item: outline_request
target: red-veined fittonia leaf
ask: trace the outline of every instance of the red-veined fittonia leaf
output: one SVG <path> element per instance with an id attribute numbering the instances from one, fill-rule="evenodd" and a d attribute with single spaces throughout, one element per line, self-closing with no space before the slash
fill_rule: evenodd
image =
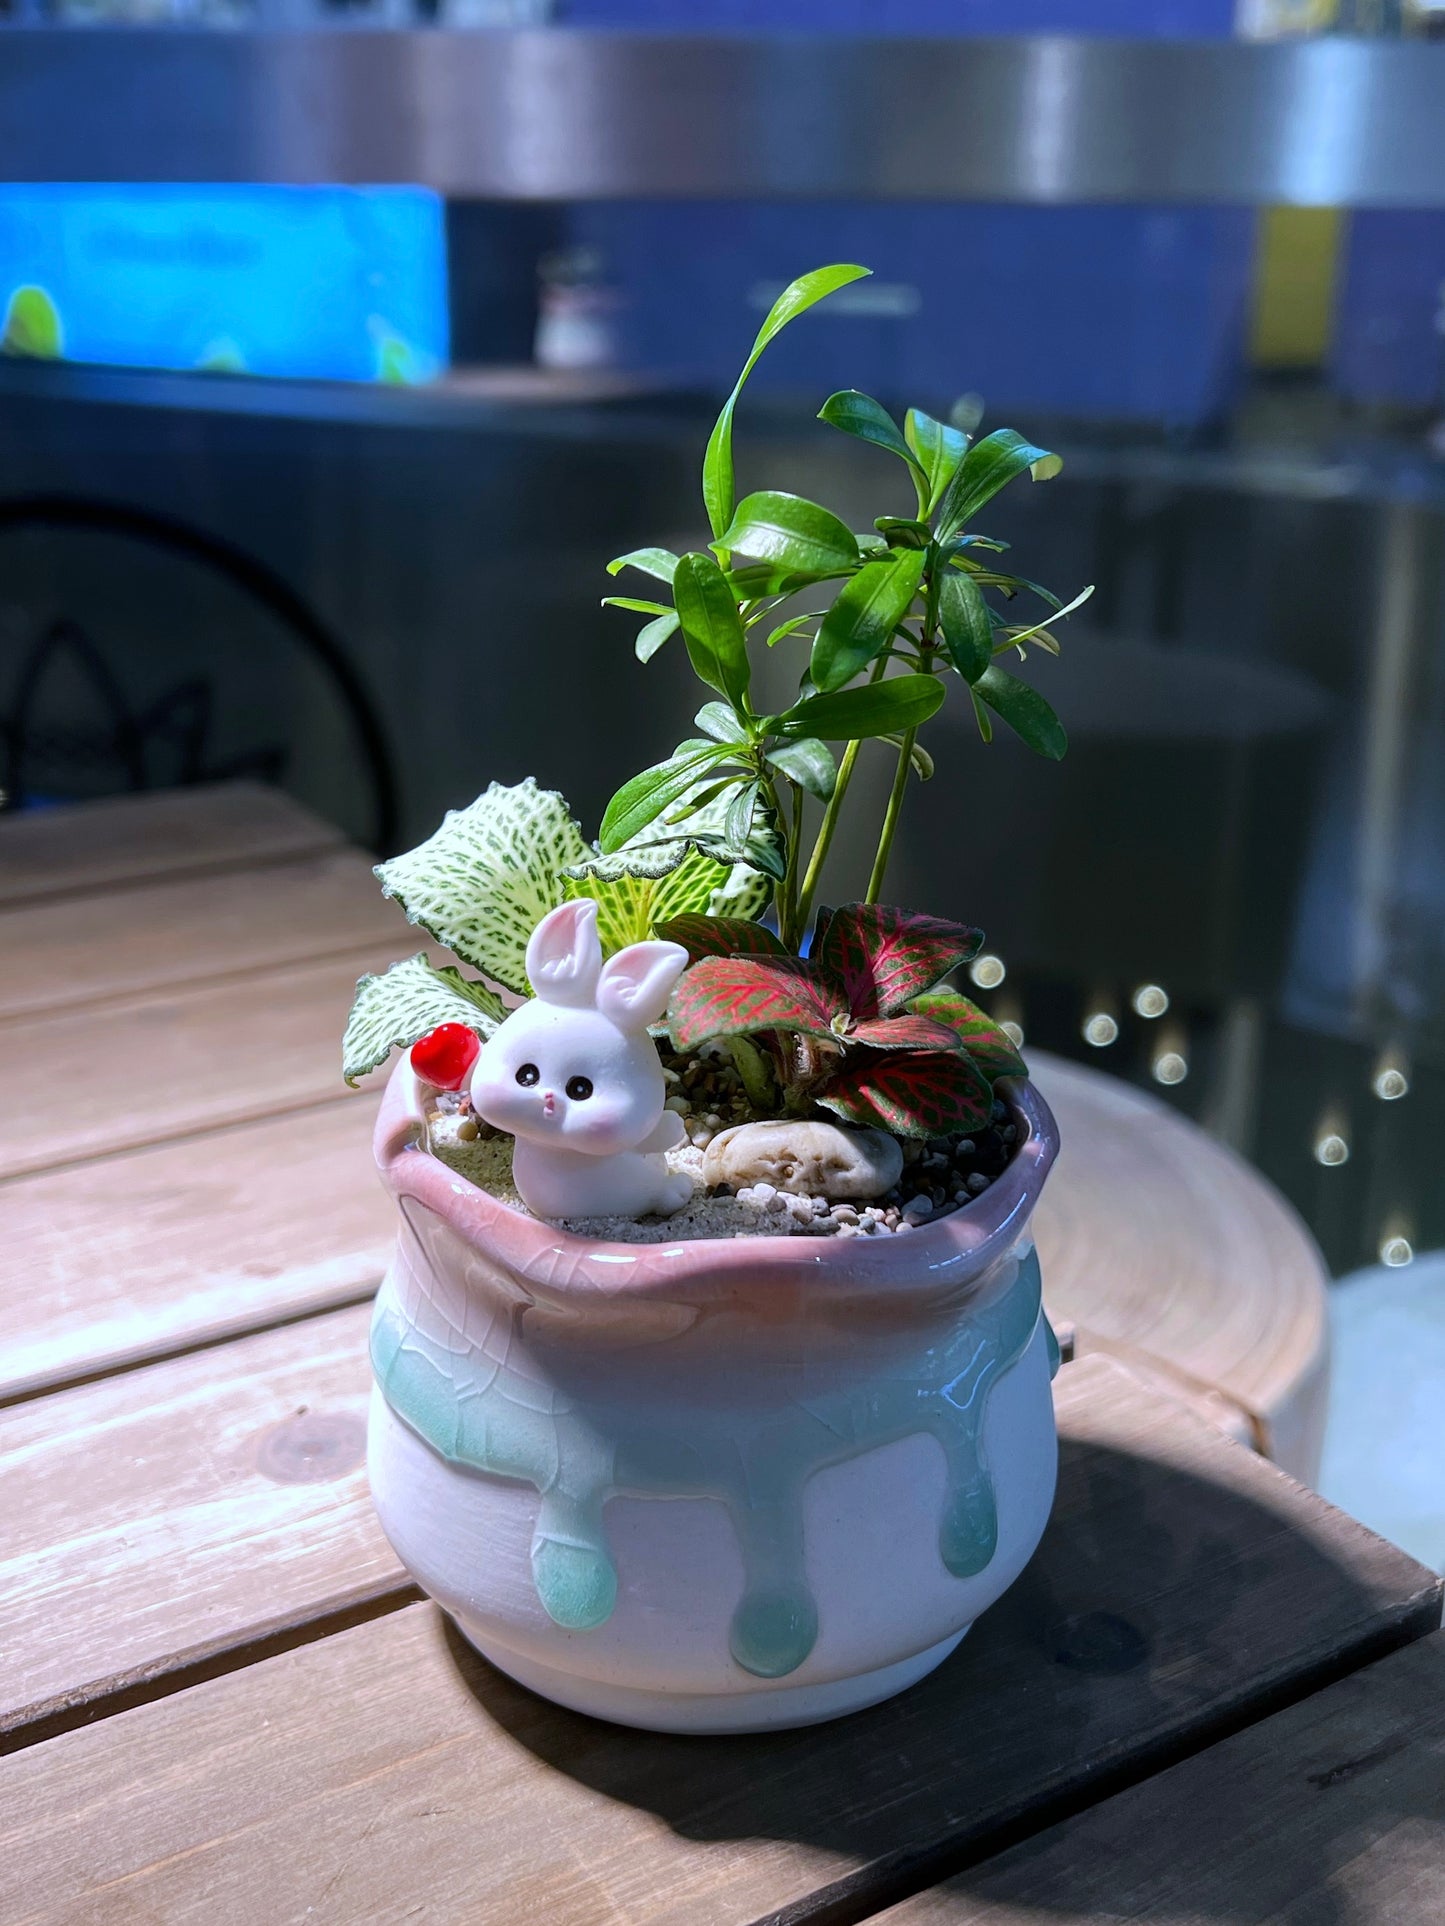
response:
<path id="1" fill-rule="evenodd" d="M 853 1052 L 836 1075 L 816 1095 L 818 1102 L 852 1123 L 880 1126 L 898 1135 L 913 1137 L 948 1136 L 983 1126 L 991 1113 L 991 1092 L 985 1077 L 965 1054 L 924 1051 L 885 1054 L 870 1052 Z"/>
<path id="2" fill-rule="evenodd" d="M 688 950 L 690 961 L 695 962 L 704 957 L 757 956 L 783 958 L 790 955 L 777 936 L 762 924 L 742 917 L 715 917 L 700 913 L 688 913 L 671 918 L 655 925 L 655 933 L 659 938 L 680 944 Z"/>
<path id="3" fill-rule="evenodd" d="M 961 1048 L 959 1037 L 949 1025 L 935 1021 L 922 1014 L 904 1013 L 897 1016 L 868 1020 L 850 1027 L 845 1040 L 851 1044 L 864 1044 L 874 1049 L 905 1050 L 955 1051 Z"/>
<path id="4" fill-rule="evenodd" d="M 686 1051 L 711 1038 L 773 1028 L 838 1039 L 837 1026 L 846 1021 L 847 1012 L 840 995 L 806 963 L 795 958 L 706 957 L 684 972 L 669 1005 L 668 1021 L 677 1049 Z"/>
<path id="5" fill-rule="evenodd" d="M 983 932 L 951 921 L 879 905 L 847 904 L 820 921 L 811 956 L 820 969 L 839 982 L 855 1019 L 863 1020 L 895 1013 L 936 985 L 949 970 L 975 955 L 983 942 Z"/>
<path id="6" fill-rule="evenodd" d="M 910 1007 L 912 1012 L 947 1026 L 957 1033 L 963 1047 L 990 1080 L 1005 1076 L 1028 1076 L 1027 1066 L 1006 1032 L 974 1003 L 957 992 L 943 991 L 917 998 Z"/>

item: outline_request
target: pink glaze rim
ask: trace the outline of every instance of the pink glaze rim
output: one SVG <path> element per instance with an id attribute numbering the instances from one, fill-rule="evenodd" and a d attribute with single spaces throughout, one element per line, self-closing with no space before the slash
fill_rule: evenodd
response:
<path id="1" fill-rule="evenodd" d="M 407 1058 L 402 1058 L 388 1081 L 374 1132 L 374 1157 L 383 1182 L 397 1199 L 414 1198 L 468 1244 L 502 1262 L 513 1275 L 550 1299 L 672 1294 L 683 1280 L 690 1299 L 713 1285 L 720 1293 L 758 1282 L 759 1272 L 800 1284 L 825 1269 L 829 1288 L 906 1296 L 916 1290 L 935 1291 L 951 1271 L 957 1284 L 981 1275 L 1021 1237 L 1059 1148 L 1058 1124 L 1032 1080 L 1002 1079 L 997 1088 L 1022 1136 L 1008 1168 L 973 1202 L 902 1238 L 829 1240 L 806 1236 L 760 1236 L 637 1244 L 575 1236 L 507 1205 L 450 1169 L 419 1142 L 425 1124 L 419 1085 Z"/>

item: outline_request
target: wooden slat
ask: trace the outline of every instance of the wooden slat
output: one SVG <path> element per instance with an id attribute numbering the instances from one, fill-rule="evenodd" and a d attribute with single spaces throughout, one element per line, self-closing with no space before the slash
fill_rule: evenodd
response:
<path id="1" fill-rule="evenodd" d="M 1259 1174 L 1163 1103 L 1108 1076 L 1041 1054 L 1031 1056 L 1031 1071 L 1059 1119 L 1063 1148 L 1034 1220 L 1050 1312 L 1076 1325 L 1079 1356 L 1098 1351 L 1155 1368 L 1184 1396 L 1308 1483 L 1317 1478 L 1328 1384 L 1327 1274 L 1317 1248 L 1298 1216 Z"/>
<path id="2" fill-rule="evenodd" d="M 87 893 L 0 911 L 0 1019 L 15 1019 L 173 984 L 246 974 L 251 970 L 347 951 L 365 943 L 390 943 L 402 954 L 409 934 L 396 905 L 383 899 L 366 858 L 345 850 L 263 866 L 106 892 Z"/>
<path id="3" fill-rule="evenodd" d="M 49 810 L 20 812 L 0 819 L 0 903 L 7 904 L 69 892 L 108 888 L 169 874 L 192 873 L 320 852 L 343 844 L 342 832 L 309 813 L 279 791 L 249 781 L 119 798 Z"/>
<path id="4" fill-rule="evenodd" d="M 1040 1926 L 1040 1922 L 1168 1922 L 1168 1926 L 1289 1926 L 1437 1926 L 1445 1917 L 1445 1634 L 1412 1645 L 1224 1743 L 941 1887 L 879 1915 L 878 1926 Z"/>
<path id="5" fill-rule="evenodd" d="M 6 1252 L 0 1271 L 0 1400 L 355 1300 L 371 1292 L 384 1269 L 394 1233 L 395 1209 L 376 1177 L 368 1145 L 378 1099 L 370 1095 L 294 1114 L 15 1180 L 0 1189 Z"/>
<path id="6" fill-rule="evenodd" d="M 728 1926 L 784 1913 L 789 1922 L 863 1917 L 912 1879 L 1120 1773 L 1181 1754 L 1437 1622 L 1439 1582 L 1399 1553 L 1103 1360 L 1087 1360 L 1062 1374 L 1060 1402 L 1067 1436 L 1057 1516 L 1034 1566 L 937 1675 L 893 1703 L 830 1727 L 750 1739 L 672 1739 L 623 1731 L 558 1710 L 505 1681 L 451 1637 L 429 1604 L 407 1609 L 24 1750 L 0 1768 L 0 1916 L 9 1921 L 389 1921 L 412 1915 L 503 1926 L 537 1918 L 555 1926 Z"/>
<path id="7" fill-rule="evenodd" d="M 7 1100 L 0 1108 L 0 1178 L 21 1174 L 323 1102 L 342 1092 L 339 1042 L 358 973 L 382 969 L 408 950 L 405 925 L 395 940 L 344 955 L 222 982 L 118 999 L 93 1012 L 60 1013 L 0 1027 L 0 1076 Z"/>
<path id="8" fill-rule="evenodd" d="M 6 1731 L 400 1587 L 405 1581 L 369 1506 L 364 1473 L 368 1309 L 363 1305 L 60 1393 L 0 1413 L 0 1578 L 5 1656 L 0 1672 L 0 1731 Z"/>

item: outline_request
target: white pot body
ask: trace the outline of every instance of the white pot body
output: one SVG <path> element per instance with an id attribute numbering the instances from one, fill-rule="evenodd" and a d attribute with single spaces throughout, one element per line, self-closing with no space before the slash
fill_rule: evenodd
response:
<path id="1" fill-rule="evenodd" d="M 712 1732 L 805 1724 L 876 1702 L 930 1671 L 1022 1570 L 1048 1522 L 1057 1467 L 1048 1334 L 1027 1220 L 1057 1143 L 1046 1107 L 1026 1084 L 1011 1097 L 1023 1140 L 1011 1168 L 972 1206 L 904 1238 L 831 1240 L 778 1237 L 638 1246 L 577 1239 L 510 1209 L 456 1177 L 415 1143 L 416 1094 L 404 1069 L 394 1079 L 378 1130 L 378 1159 L 402 1210 L 397 1255 L 378 1299 L 371 1346 L 377 1376 L 368 1449 L 373 1496 L 383 1527 L 407 1568 L 496 1666 L 549 1697 L 595 1715 L 661 1730 Z"/>

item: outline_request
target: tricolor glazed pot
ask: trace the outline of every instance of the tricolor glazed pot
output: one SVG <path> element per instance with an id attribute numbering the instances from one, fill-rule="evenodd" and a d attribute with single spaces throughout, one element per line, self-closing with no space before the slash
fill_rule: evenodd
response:
<path id="1" fill-rule="evenodd" d="M 374 1311 L 369 1469 L 376 1511 L 402 1562 L 492 1664 L 533 1690 L 574 1709 L 635 1726 L 678 1732 L 748 1731 L 818 1722 L 874 1703 L 914 1683 L 941 1662 L 1022 1570 L 1042 1535 L 1053 1499 L 1057 1450 L 1050 1383 L 1057 1354 L 1043 1312 L 1029 1221 L 1057 1147 L 1056 1125 L 1032 1084 L 1002 1084 L 1020 1140 L 1010 1167 L 975 1202 L 905 1236 L 850 1239 L 778 1236 L 636 1244 L 577 1238 L 506 1205 L 459 1177 L 427 1150 L 419 1088 L 405 1060 L 391 1078 L 376 1131 L 376 1161 L 401 1213 L 397 1250 Z"/>

